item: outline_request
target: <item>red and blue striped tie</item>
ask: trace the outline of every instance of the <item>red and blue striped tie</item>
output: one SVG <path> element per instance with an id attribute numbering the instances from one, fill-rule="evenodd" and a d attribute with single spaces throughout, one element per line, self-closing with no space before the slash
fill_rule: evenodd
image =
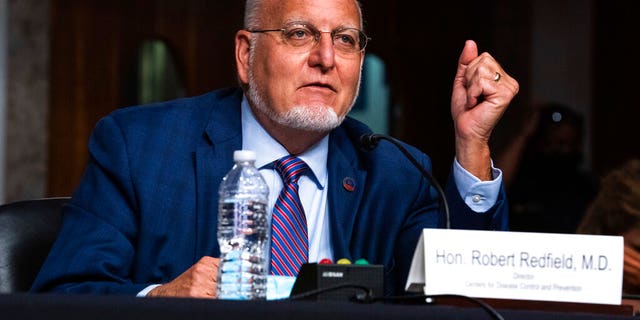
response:
<path id="1" fill-rule="evenodd" d="M 284 185 L 282 190 L 274 205 L 272 223 L 271 274 L 287 276 L 296 276 L 302 264 L 307 262 L 308 258 L 308 239 L 306 217 L 298 193 L 298 179 L 308 168 L 305 162 L 296 157 L 289 155 L 279 159 L 275 163 L 275 168 L 282 178 Z"/>

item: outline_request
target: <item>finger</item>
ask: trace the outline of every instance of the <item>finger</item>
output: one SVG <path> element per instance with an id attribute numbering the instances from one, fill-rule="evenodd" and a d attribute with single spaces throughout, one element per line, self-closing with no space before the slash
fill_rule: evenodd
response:
<path id="1" fill-rule="evenodd" d="M 464 45 L 463 49 L 459 58 L 457 71 L 456 73 L 454 86 L 463 87 L 467 87 L 469 82 L 468 81 L 468 69 L 470 64 L 477 58 L 478 54 L 477 46 L 473 40 L 467 40 Z"/>
<path id="2" fill-rule="evenodd" d="M 478 55 L 478 51 L 476 43 L 472 40 L 468 40 L 466 41 L 459 59 L 458 72 L 462 68 L 466 68 Z"/>
<path id="3" fill-rule="evenodd" d="M 488 70 L 492 67 L 485 65 L 479 65 L 468 70 L 466 76 L 467 108 L 472 108 L 476 106 L 480 103 L 486 101 L 498 92 L 498 82 L 494 81 L 492 73 Z"/>
<path id="4" fill-rule="evenodd" d="M 460 55 L 457 68 L 456 74 L 454 78 L 452 97 L 452 112 L 456 114 L 469 103 L 466 98 L 467 94 L 465 90 L 468 84 L 465 75 L 467 72 L 468 66 L 477 56 L 477 46 L 473 40 L 467 40 Z"/>
<path id="5" fill-rule="evenodd" d="M 197 262 L 200 263 L 204 263 L 210 265 L 217 265 L 219 261 L 219 258 L 214 258 L 210 256 L 204 256 Z"/>
<path id="6" fill-rule="evenodd" d="M 218 277 L 219 265 L 220 259 L 208 256 L 204 256 L 196 263 L 204 266 L 201 270 L 202 274 L 200 275 L 205 283 L 202 283 L 203 297 L 213 298 L 217 298 L 217 289 Z"/>

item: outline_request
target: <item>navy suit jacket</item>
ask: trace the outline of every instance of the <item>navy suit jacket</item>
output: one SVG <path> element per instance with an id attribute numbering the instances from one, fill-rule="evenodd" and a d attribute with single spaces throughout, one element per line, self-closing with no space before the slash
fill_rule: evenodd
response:
<path id="1" fill-rule="evenodd" d="M 154 104 L 120 109 L 101 119 L 96 126 L 89 143 L 90 158 L 83 177 L 69 204 L 65 206 L 63 222 L 58 236 L 31 290 L 83 293 L 125 294 L 134 295 L 149 285 L 165 283 L 177 277 L 205 255 L 219 257 L 219 249 L 216 237 L 218 190 L 219 183 L 233 164 L 233 152 L 242 146 L 240 106 L 243 92 L 236 88 L 229 88 L 194 97 Z M 390 143 L 382 141 L 375 150 L 367 152 L 359 149 L 359 136 L 371 131 L 359 121 L 347 118 L 341 126 L 330 133 L 328 164 L 328 201 L 333 259 L 346 258 L 352 261 L 363 258 L 371 263 L 385 265 L 385 292 L 389 294 L 402 292 L 416 244 L 422 229 L 440 227 L 445 224 L 436 191 L 412 164 Z M 507 222 L 506 198 L 503 190 L 494 208 L 485 213 L 473 213 L 461 199 L 453 181 L 450 177 L 445 188 L 450 209 L 452 228 L 506 230 Z M 405 145 L 426 169 L 431 170 L 430 158 L 415 148 Z M 352 190 L 344 186 L 345 178 L 355 183 Z"/>

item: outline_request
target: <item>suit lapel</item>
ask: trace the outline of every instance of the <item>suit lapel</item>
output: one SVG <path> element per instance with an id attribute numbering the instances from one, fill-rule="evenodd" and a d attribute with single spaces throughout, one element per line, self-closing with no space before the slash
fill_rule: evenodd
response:
<path id="1" fill-rule="evenodd" d="M 335 259 L 342 258 L 353 259 L 350 255 L 349 244 L 357 214 L 364 192 L 364 188 L 366 176 L 366 171 L 359 169 L 357 165 L 357 156 L 354 148 L 349 139 L 343 136 L 342 132 L 338 131 L 333 133 L 330 138 L 328 164 L 329 180 L 329 185 L 328 204 L 330 220 L 332 245 Z"/>
<path id="2" fill-rule="evenodd" d="M 197 204 L 196 237 L 195 259 L 197 260 L 204 255 L 218 257 L 219 253 L 217 242 L 217 222 L 218 188 L 223 177 L 233 165 L 233 152 L 242 147 L 240 105 L 241 93 L 238 89 L 238 92 L 215 102 L 211 110 L 211 114 L 203 135 L 203 142 L 195 152 L 196 198 Z"/>

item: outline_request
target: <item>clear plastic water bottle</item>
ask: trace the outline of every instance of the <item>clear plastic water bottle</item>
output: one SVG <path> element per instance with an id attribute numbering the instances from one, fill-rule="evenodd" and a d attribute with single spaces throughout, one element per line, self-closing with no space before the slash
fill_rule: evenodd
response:
<path id="1" fill-rule="evenodd" d="M 267 278 L 269 268 L 270 254 L 271 213 L 267 211 L 268 187 L 259 171 L 255 166 L 256 155 L 254 151 L 246 150 L 236 150 L 234 154 L 234 166 L 223 179 L 219 188 L 218 225 L 217 237 L 221 252 L 217 283 L 217 298 L 222 299 L 245 300 L 266 300 Z"/>

